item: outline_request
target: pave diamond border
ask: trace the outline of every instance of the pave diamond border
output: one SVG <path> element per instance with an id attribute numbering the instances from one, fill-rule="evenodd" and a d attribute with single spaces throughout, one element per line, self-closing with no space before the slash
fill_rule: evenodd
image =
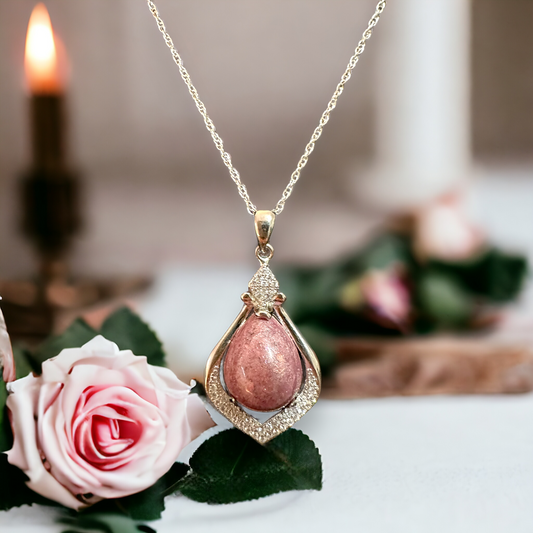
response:
<path id="1" fill-rule="evenodd" d="M 269 314 L 273 312 L 274 301 L 279 293 L 279 284 L 272 271 L 268 265 L 262 264 L 250 281 L 248 285 L 248 288 L 254 310 L 257 313 L 265 312 Z"/>
<path id="2" fill-rule="evenodd" d="M 306 370 L 306 379 L 302 390 L 289 405 L 283 408 L 276 414 L 266 421 L 262 423 L 251 415 L 245 412 L 225 390 L 220 380 L 220 362 L 213 367 L 209 379 L 209 397 L 214 407 L 239 429 L 253 438 L 259 443 L 264 444 L 288 429 L 308 412 L 318 399 L 320 391 L 320 385 L 312 369 L 307 365 Z"/>

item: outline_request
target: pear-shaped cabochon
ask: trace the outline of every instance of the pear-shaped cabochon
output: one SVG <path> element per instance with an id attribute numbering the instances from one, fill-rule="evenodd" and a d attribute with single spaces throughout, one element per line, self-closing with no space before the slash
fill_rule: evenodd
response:
<path id="1" fill-rule="evenodd" d="M 252 313 L 244 324 L 236 331 L 229 345 L 224 362 L 224 379 L 228 392 L 243 406 L 256 411 L 273 411 L 287 405 L 295 396 L 302 384 L 302 364 L 298 350 L 288 331 L 273 317 L 269 319 L 258 317 Z"/>

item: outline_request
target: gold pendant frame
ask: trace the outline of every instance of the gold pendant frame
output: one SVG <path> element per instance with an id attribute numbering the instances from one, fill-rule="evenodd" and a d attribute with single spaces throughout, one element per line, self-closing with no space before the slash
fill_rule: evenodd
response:
<path id="1" fill-rule="evenodd" d="M 305 375 L 302 386 L 299 391 L 289 404 L 283 407 L 265 422 L 261 422 L 251 415 L 247 413 L 225 389 L 221 380 L 221 368 L 222 360 L 236 331 L 244 324 L 254 311 L 250 305 L 245 303 L 240 313 L 211 353 L 206 367 L 205 382 L 206 393 L 212 405 L 236 427 L 256 440 L 259 444 L 264 444 L 288 429 L 307 413 L 319 398 L 321 384 L 321 374 L 319 362 L 314 352 L 293 323 L 288 315 L 280 305 L 275 305 L 271 319 L 278 319 L 286 328 L 292 337 L 304 362 Z M 242 299 L 247 300 L 248 293 L 244 294 Z"/>

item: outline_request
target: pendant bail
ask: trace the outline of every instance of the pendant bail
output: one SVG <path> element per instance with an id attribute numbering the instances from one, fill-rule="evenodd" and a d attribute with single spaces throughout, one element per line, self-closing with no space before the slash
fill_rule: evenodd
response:
<path id="1" fill-rule="evenodd" d="M 267 252 L 267 248 L 274 226 L 276 215 L 272 211 L 266 210 L 257 210 L 254 216 L 255 230 L 260 251 L 264 254 Z"/>

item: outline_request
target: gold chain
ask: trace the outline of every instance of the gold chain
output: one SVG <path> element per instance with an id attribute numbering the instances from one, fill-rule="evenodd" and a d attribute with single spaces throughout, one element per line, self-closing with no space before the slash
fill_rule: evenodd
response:
<path id="1" fill-rule="evenodd" d="M 373 29 L 377 24 L 388 0 L 380 0 L 377 4 L 375 11 L 354 52 L 348 63 L 347 67 L 316 127 L 282 195 L 272 212 L 278 215 L 283 211 L 284 206 L 300 176 L 302 169 L 306 166 L 309 157 L 315 148 L 315 144 L 322 134 L 324 126 L 328 123 L 331 113 L 336 106 L 339 97 L 342 93 L 345 85 L 351 77 L 352 72 L 365 48 L 366 42 L 371 36 Z M 254 216 L 257 209 L 250 199 L 246 186 L 242 183 L 239 173 L 232 163 L 230 154 L 225 151 L 222 138 L 218 134 L 214 124 L 207 112 L 205 105 L 200 98 L 197 90 L 194 85 L 179 53 L 175 47 L 154 2 L 147 0 L 148 7 L 153 15 L 183 79 L 199 111 L 221 157 L 238 189 L 239 194 L 245 202 L 249 213 Z"/>

